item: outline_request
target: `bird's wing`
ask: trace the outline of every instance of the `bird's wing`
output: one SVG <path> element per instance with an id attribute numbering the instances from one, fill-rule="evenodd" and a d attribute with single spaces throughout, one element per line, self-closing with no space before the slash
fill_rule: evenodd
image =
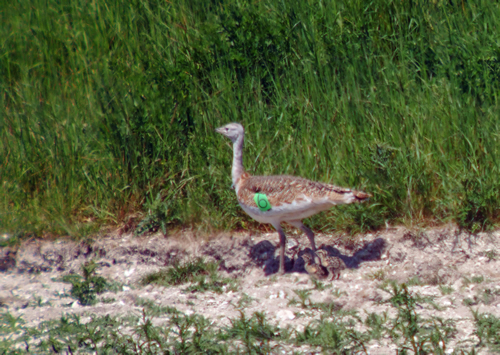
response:
<path id="1" fill-rule="evenodd" d="M 256 193 L 265 194 L 271 206 L 279 206 L 285 204 L 291 204 L 294 202 L 309 201 L 313 202 L 320 201 L 325 202 L 329 200 L 341 199 L 344 195 L 352 192 L 352 190 L 309 180 L 298 177 L 288 176 L 247 176 L 238 182 L 238 199 L 242 202 L 250 206 L 255 204 L 254 197 Z"/>

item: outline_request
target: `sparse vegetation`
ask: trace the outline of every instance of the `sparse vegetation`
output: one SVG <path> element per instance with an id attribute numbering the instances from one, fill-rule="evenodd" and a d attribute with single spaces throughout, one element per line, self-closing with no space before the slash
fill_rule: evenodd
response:
<path id="1" fill-rule="evenodd" d="M 481 314 L 473 310 L 474 317 L 476 324 L 476 329 L 474 334 L 479 340 L 479 345 L 486 345 L 491 351 L 498 352 L 500 351 L 500 318 L 497 317 L 491 314 Z"/>
<path id="2" fill-rule="evenodd" d="M 445 285 L 439 285 L 438 287 L 442 295 L 446 295 L 450 294 L 454 291 L 453 287 Z"/>
<path id="3" fill-rule="evenodd" d="M 152 283 L 168 287 L 187 283 L 192 283 L 186 290 L 192 292 L 198 292 L 213 291 L 219 293 L 225 292 L 228 288 L 234 289 L 236 281 L 232 279 L 219 277 L 218 270 L 219 264 L 215 262 L 207 262 L 202 258 L 197 258 L 193 260 L 182 264 L 177 263 L 170 267 L 160 271 L 152 273 L 144 277 L 141 282 L 143 285 Z"/>
<path id="4" fill-rule="evenodd" d="M 367 354 L 365 344 L 369 338 L 364 334 L 355 330 L 354 327 L 358 320 L 353 317 L 339 314 L 330 319 L 321 318 L 319 321 L 315 321 L 305 327 L 304 331 L 296 333 L 295 343 L 299 345 L 306 344 L 319 347 L 324 351 L 330 353 L 358 353 L 361 351 Z"/>
<path id="5" fill-rule="evenodd" d="M 481 275 L 475 275 L 477 276 L 468 277 L 464 277 L 462 281 L 462 287 L 467 287 L 472 284 L 479 284 L 483 282 L 485 280 L 483 276 Z"/>
<path id="6" fill-rule="evenodd" d="M 251 318 L 247 318 L 242 310 L 240 312 L 240 317 L 236 319 L 231 320 L 231 327 L 227 327 L 223 332 L 219 333 L 219 337 L 223 340 L 233 339 L 237 339 L 243 343 L 243 349 L 252 354 L 268 354 L 272 353 L 272 350 L 280 346 L 272 346 L 270 341 L 285 341 L 289 336 L 287 329 L 281 329 L 275 325 L 270 325 L 264 314 L 259 312 L 254 313 Z"/>
<path id="7" fill-rule="evenodd" d="M 311 282 L 313 283 L 315 289 L 319 291 L 325 290 L 325 289 L 333 287 L 331 286 L 333 285 L 326 283 L 324 283 L 320 281 L 313 278 L 311 278 Z"/>
<path id="8" fill-rule="evenodd" d="M 393 283 L 387 290 L 392 297 L 386 301 L 396 312 L 396 317 L 390 317 L 389 312 L 365 314 L 364 320 L 355 312 L 347 312 L 337 309 L 327 309 L 325 305 L 308 301 L 310 293 L 297 291 L 302 307 L 311 312 L 319 312 L 321 318 L 310 322 L 300 331 L 289 327 L 285 328 L 269 322 L 265 314 L 257 312 L 249 316 L 240 309 L 240 316 L 230 320 L 230 326 L 221 326 L 197 314 L 186 315 L 175 308 L 162 306 L 150 300 L 137 298 L 137 305 L 143 308 L 140 314 L 129 314 L 123 317 L 94 316 L 84 322 L 78 315 L 65 315 L 59 319 L 43 322 L 35 327 L 27 327 L 21 317 L 15 317 L 7 312 L 0 312 L 0 351 L 5 354 L 47 353 L 60 351 L 109 353 L 133 353 L 145 348 L 151 354 L 170 352 L 191 354 L 198 353 L 247 353 L 252 354 L 273 353 L 289 345 L 313 347 L 329 353 L 342 353 L 349 352 L 366 353 L 370 342 L 389 338 L 400 353 L 417 354 L 429 353 L 442 354 L 450 350 L 449 343 L 457 331 L 451 321 L 443 320 L 437 317 L 423 318 L 416 312 L 420 304 L 425 304 L 428 300 L 410 292 L 406 286 Z M 473 338 L 460 340 L 456 351 L 466 353 L 461 344 L 467 341 L 478 349 L 486 347 L 491 351 L 498 351 L 500 319 L 492 315 L 473 312 L 476 327 Z M 161 325 L 156 325 L 161 318 Z"/>
<path id="9" fill-rule="evenodd" d="M 398 347 L 398 352 L 405 353 L 411 352 L 415 354 L 423 354 L 427 353 L 438 354 L 444 354 L 446 349 L 446 345 L 450 338 L 455 335 L 456 331 L 452 321 L 445 321 L 434 316 L 429 319 L 424 319 L 416 313 L 418 302 L 425 302 L 425 299 L 417 297 L 410 292 L 405 284 L 399 285 L 393 283 L 390 292 L 392 297 L 388 300 L 398 312 L 397 318 L 391 320 L 392 324 L 390 328 L 389 333 L 393 341 Z"/>
<path id="10" fill-rule="evenodd" d="M 71 283 L 72 287 L 70 291 L 71 296 L 79 301 L 80 304 L 84 306 L 96 304 L 97 300 L 97 295 L 103 293 L 107 287 L 107 281 L 102 277 L 96 275 L 97 265 L 93 260 L 82 265 L 83 277 L 76 274 L 70 274 L 63 277 L 62 281 L 69 283 Z"/>
<path id="11" fill-rule="evenodd" d="M 245 293 L 242 293 L 237 303 L 238 308 L 244 309 L 246 307 L 256 300 Z"/>
<path id="12" fill-rule="evenodd" d="M 421 280 L 418 276 L 414 276 L 410 278 L 404 283 L 408 286 L 414 286 L 421 285 L 423 284 Z"/>
<path id="13" fill-rule="evenodd" d="M 498 253 L 494 250 L 489 250 L 485 252 L 485 255 L 488 259 L 488 261 L 492 261 L 497 260 L 498 256 Z"/>
<path id="14" fill-rule="evenodd" d="M 386 273 L 383 269 L 379 269 L 370 273 L 367 275 L 368 279 L 380 281 L 382 281 L 386 279 Z"/>

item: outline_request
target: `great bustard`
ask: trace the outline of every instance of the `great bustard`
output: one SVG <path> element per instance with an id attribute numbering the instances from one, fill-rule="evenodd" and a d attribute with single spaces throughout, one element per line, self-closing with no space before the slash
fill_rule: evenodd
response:
<path id="1" fill-rule="evenodd" d="M 346 266 L 343 260 L 338 257 L 333 256 L 329 256 L 326 250 L 320 249 L 322 250 L 318 250 L 316 254 L 319 256 L 321 264 L 325 267 L 328 272 L 328 281 L 332 281 L 339 278 L 342 270 L 346 269 Z"/>
<path id="2" fill-rule="evenodd" d="M 339 204 L 348 204 L 354 202 L 367 200 L 370 196 L 366 193 L 323 183 L 316 182 L 299 177 L 282 175 L 278 176 L 252 176 L 244 171 L 242 158 L 244 138 L 244 127 L 238 123 L 230 123 L 215 130 L 230 139 L 233 143 L 232 182 L 240 205 L 246 213 L 259 222 L 272 224 L 280 236 L 280 259 L 279 274 L 285 274 L 285 251 L 286 237 L 280 222 L 286 222 L 297 228 L 301 229 L 307 236 L 310 242 L 313 254 L 316 250 L 313 232 L 302 223 L 302 219 L 309 217 L 323 210 L 328 210 L 331 206 Z"/>
<path id="3" fill-rule="evenodd" d="M 318 264 L 314 262 L 314 256 L 306 252 L 302 256 L 302 257 L 304 261 L 304 267 L 307 273 L 313 278 L 317 280 L 322 280 L 326 279 L 329 275 L 328 276 L 328 271 L 323 268 L 321 264 Z"/>

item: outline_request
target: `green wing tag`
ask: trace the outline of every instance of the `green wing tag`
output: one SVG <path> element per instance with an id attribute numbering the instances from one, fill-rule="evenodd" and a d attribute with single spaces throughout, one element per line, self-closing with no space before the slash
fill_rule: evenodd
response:
<path id="1" fill-rule="evenodd" d="M 256 193 L 254 197 L 255 202 L 261 211 L 267 211 L 271 209 L 271 205 L 266 195 L 265 194 L 257 193 Z"/>

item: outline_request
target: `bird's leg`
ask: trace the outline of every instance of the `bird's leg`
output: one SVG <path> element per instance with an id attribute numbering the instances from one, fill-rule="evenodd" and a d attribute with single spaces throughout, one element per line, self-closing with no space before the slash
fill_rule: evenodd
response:
<path id="1" fill-rule="evenodd" d="M 303 224 L 302 221 L 298 220 L 294 220 L 292 221 L 287 221 L 287 223 L 288 223 L 295 227 L 300 229 L 305 233 L 308 238 L 310 242 L 311 248 L 314 254 L 316 252 L 316 248 L 314 238 L 314 234 L 311 229 L 310 229 Z"/>
<path id="2" fill-rule="evenodd" d="M 311 245 L 311 248 L 315 254 L 316 250 L 316 249 L 314 237 L 315 237 L 314 234 L 311 229 L 302 224 L 302 226 L 301 228 L 307 236 L 309 240 Z"/>
<path id="3" fill-rule="evenodd" d="M 282 275 L 285 273 L 285 252 L 286 240 L 286 236 L 280 224 L 275 225 L 273 224 L 274 227 L 277 231 L 279 235 L 280 239 L 280 257 L 279 274 Z"/>

